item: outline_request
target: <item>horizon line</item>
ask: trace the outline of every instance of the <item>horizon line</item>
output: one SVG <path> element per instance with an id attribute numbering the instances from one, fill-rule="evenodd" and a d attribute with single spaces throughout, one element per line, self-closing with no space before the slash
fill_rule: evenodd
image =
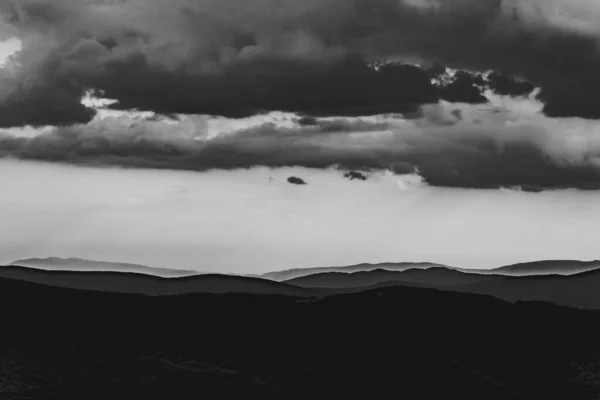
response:
<path id="1" fill-rule="evenodd" d="M 361 262 L 343 265 L 334 265 L 310 267 L 302 267 L 278 269 L 263 272 L 249 273 L 239 273 L 219 271 L 205 271 L 185 268 L 183 267 L 172 267 L 157 266 L 124 261 L 110 261 L 97 259 L 76 257 L 40 256 L 23 258 L 1 264 L 8 266 L 22 266 L 17 263 L 35 260 L 48 260 L 52 259 L 59 260 L 74 260 L 112 264 L 121 264 L 156 269 L 197 273 L 202 274 L 214 274 L 244 276 L 260 276 L 272 273 L 288 271 L 308 270 L 334 268 L 344 268 L 365 265 L 373 266 L 389 264 L 428 264 L 457 270 L 490 271 L 506 267 L 522 264 L 527 264 L 543 262 L 570 262 L 589 263 L 600 262 L 598 259 L 590 259 L 586 260 L 580 259 L 536 259 L 505 264 L 501 264 L 496 267 L 487 268 L 465 267 L 458 267 L 450 264 L 428 261 L 395 261 L 373 262 Z M 63 271 L 69 271 L 68 268 Z M 70 270 L 74 272 L 79 270 Z"/>

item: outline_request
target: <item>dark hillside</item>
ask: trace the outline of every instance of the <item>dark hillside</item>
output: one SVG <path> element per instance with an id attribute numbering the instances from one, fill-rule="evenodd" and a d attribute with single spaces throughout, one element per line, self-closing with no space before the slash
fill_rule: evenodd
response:
<path id="1" fill-rule="evenodd" d="M 315 299 L 278 295 L 236 294 L 196 294 L 172 296 L 156 296 L 78 291 L 0 278 L 0 299 L 3 309 L 0 351 L 3 367 L 0 371 L 1 398 L 6 400 L 26 398 L 65 399 L 239 399 L 262 398 L 276 399 L 387 398 L 389 390 L 400 398 L 421 399 L 447 398 L 501 400 L 597 399 L 600 394 L 598 375 L 600 352 L 600 317 L 597 312 L 576 310 L 543 303 L 507 303 L 491 297 L 418 288 L 395 287 Z"/>

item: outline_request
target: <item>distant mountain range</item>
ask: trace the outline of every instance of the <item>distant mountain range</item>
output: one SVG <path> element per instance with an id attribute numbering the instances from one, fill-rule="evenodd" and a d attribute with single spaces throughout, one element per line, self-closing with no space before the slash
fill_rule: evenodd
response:
<path id="1" fill-rule="evenodd" d="M 414 269 L 427 269 L 431 268 L 456 271 L 471 274 L 488 274 L 514 276 L 555 274 L 562 275 L 569 275 L 594 270 L 600 268 L 600 261 L 554 260 L 513 264 L 493 269 L 470 269 L 453 267 L 437 263 L 419 262 L 379 263 L 373 264 L 367 263 L 345 266 L 306 268 L 301 268 L 268 272 L 263 274 L 250 274 L 242 275 L 247 277 L 262 278 L 277 281 L 285 281 L 310 275 L 325 273 L 345 273 L 364 272 L 376 270 L 403 271 Z M 94 271 L 105 271 L 139 273 L 164 277 L 180 277 L 207 274 L 203 272 L 181 269 L 159 268 L 136 264 L 99 261 L 77 258 L 67 258 L 49 257 L 47 258 L 32 258 L 14 261 L 10 265 L 28 267 L 47 270 Z"/>
<path id="2" fill-rule="evenodd" d="M 331 267 L 301 268 L 269 272 L 258 276 L 262 278 L 275 280 L 278 281 L 283 281 L 301 277 L 318 273 L 348 273 L 370 271 L 379 269 L 393 271 L 402 271 L 414 268 L 419 268 L 423 269 L 432 267 L 451 268 L 444 265 L 432 263 L 410 263 L 387 263 L 373 264 L 365 263 L 347 266 Z"/>
<path id="3" fill-rule="evenodd" d="M 402 271 L 391 271 L 380 269 L 350 273 L 319 273 L 283 281 L 285 283 L 307 288 L 318 288 L 325 291 L 330 290 L 353 292 L 400 285 L 486 295 L 490 295 L 508 301 L 542 301 L 584 309 L 600 309 L 600 270 L 588 270 L 569 275 L 561 274 L 526 275 L 517 276 L 494 274 L 467 273 L 445 268 L 431 268 L 427 269 L 413 269 Z"/>
<path id="4" fill-rule="evenodd" d="M 563 260 L 549 260 L 545 261 L 540 261 L 514 264 L 494 269 L 491 271 L 494 273 L 519 276 L 528 275 L 555 274 L 562 275 L 569 275 L 594 270 L 600 268 L 600 261 L 589 261 Z"/>
<path id="5" fill-rule="evenodd" d="M 413 268 L 401 271 L 379 269 L 349 273 L 334 272 L 318 273 L 282 281 L 286 283 L 309 288 L 352 288 L 370 286 L 383 283 L 394 284 L 416 284 L 432 286 L 448 286 L 450 287 L 494 280 L 501 278 L 501 276 L 485 274 L 466 273 L 448 268 L 438 267 L 432 267 L 425 269 Z"/>
<path id="6" fill-rule="evenodd" d="M 28 267 L 49 270 L 91 271 L 107 271 L 122 272 L 139 273 L 165 277 L 178 277 L 196 275 L 200 273 L 196 271 L 164 268 L 147 267 L 149 266 L 127 263 L 119 263 L 89 260 L 78 258 L 65 258 L 49 257 L 47 258 L 32 258 L 14 261 L 11 265 Z"/>
<path id="7" fill-rule="evenodd" d="M 563 275 L 569 275 L 592 270 L 600 268 L 600 261 L 553 260 L 514 264 L 493 269 L 474 269 L 458 268 L 436 263 L 412 263 L 408 262 L 371 264 L 366 263 L 348 266 L 293 269 L 269 272 L 258 276 L 264 278 L 279 281 L 286 281 L 292 279 L 317 273 L 349 273 L 371 271 L 375 270 L 404 271 L 411 269 L 418 269 L 441 268 L 447 270 L 452 270 L 470 274 L 489 274 L 515 276 L 556 274 Z"/>
<path id="8" fill-rule="evenodd" d="M 179 270 L 166 270 L 130 264 L 109 263 L 76 259 L 49 259 L 19 260 L 20 265 L 0 267 L 0 278 L 9 278 L 27 282 L 67 288 L 105 292 L 156 295 L 171 295 L 197 293 L 236 293 L 285 295 L 309 298 L 320 298 L 343 293 L 354 293 L 392 286 L 407 286 L 486 295 L 509 301 L 543 301 L 585 309 L 600 309 L 600 262 L 554 261 L 517 264 L 490 270 L 470 270 L 453 268 L 431 263 L 404 263 L 362 264 L 344 267 L 301 269 L 272 272 L 259 276 L 241 276 L 222 274 L 210 274 Z"/>
<path id="9" fill-rule="evenodd" d="M 15 279 L 28 282 L 66 288 L 118 293 L 124 293 L 154 295 L 170 295 L 196 293 L 241 293 L 264 294 L 280 294 L 300 296 L 309 296 L 313 294 L 314 290 L 298 287 L 283 283 L 263 279 L 228 275 L 212 274 L 205 274 L 190 276 L 166 278 L 147 274 L 124 272 L 102 271 L 78 271 L 44 270 L 26 267 L 14 266 L 5 266 L 0 268 L 0 278 Z"/>
<path id="10" fill-rule="evenodd" d="M 452 287 L 452 290 L 469 293 L 490 295 L 508 301 L 544 301 L 562 305 L 585 309 L 600 309 L 600 270 L 590 270 L 569 275 L 544 275 L 512 276 L 503 278 Z"/>

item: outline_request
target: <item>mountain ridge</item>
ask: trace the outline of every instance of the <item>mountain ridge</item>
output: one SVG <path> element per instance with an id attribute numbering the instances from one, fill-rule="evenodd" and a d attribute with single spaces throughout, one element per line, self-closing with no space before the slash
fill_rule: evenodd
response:
<path id="1" fill-rule="evenodd" d="M 425 284 L 429 286 L 451 286 L 471 283 L 498 278 L 502 276 L 497 275 L 487 274 L 469 273 L 442 267 L 432 267 L 428 268 L 412 268 L 401 271 L 392 271 L 381 268 L 367 271 L 361 271 L 345 273 L 343 272 L 333 272 L 317 273 L 283 281 L 283 282 L 303 287 L 346 288 L 359 287 L 387 282 L 395 282 L 408 284 L 413 283 Z"/>
<path id="2" fill-rule="evenodd" d="M 564 275 L 588 271 L 600 268 L 600 261 L 596 260 L 589 261 L 571 260 L 564 260 L 544 260 L 520 263 L 512 264 L 493 269 L 492 271 L 501 272 L 511 272 L 524 274 L 535 271 L 536 267 L 540 268 L 542 267 L 548 272 L 552 272 Z"/>
<path id="3" fill-rule="evenodd" d="M 265 279 L 223 274 L 203 274 L 179 277 L 164 277 L 148 274 L 130 272 L 108 271 L 90 271 L 46 270 L 23 266 L 10 265 L 0 267 L 0 278 L 5 278 L 57 287 L 106 292 L 154 295 L 168 295 L 192 293 L 251 293 L 301 295 L 308 296 L 313 294 L 313 290 L 298 287 L 288 284 Z"/>
<path id="4" fill-rule="evenodd" d="M 203 272 L 181 269 L 175 269 L 155 267 L 140 264 L 121 262 L 102 261 L 96 260 L 73 257 L 38 257 L 16 260 L 8 264 L 10 265 L 23 266 L 49 270 L 63 270 L 68 267 L 69 270 L 90 271 L 104 271 L 137 272 L 150 274 L 158 276 L 169 277 L 188 276 L 202 274 Z"/>
<path id="5" fill-rule="evenodd" d="M 342 273 L 349 272 L 368 271 L 376 269 L 403 270 L 418 266 L 423 268 L 432 267 L 438 267 L 453 268 L 441 264 L 422 262 L 401 262 L 397 263 L 390 262 L 386 263 L 363 263 L 345 266 L 322 267 L 302 268 L 297 268 L 285 270 L 272 271 L 261 274 L 259 276 L 264 278 L 276 280 L 286 280 L 308 275 L 315 273 L 340 272 Z"/>
<path id="6" fill-rule="evenodd" d="M 282 281 L 313 274 L 333 272 L 350 273 L 380 269 L 392 271 L 403 271 L 409 269 L 443 268 L 470 274 L 498 274 L 509 276 L 539 275 L 553 273 L 568 275 L 600 268 L 600 260 L 585 261 L 562 259 L 560 260 L 541 260 L 510 264 L 501 267 L 485 269 L 479 268 L 461 268 L 433 262 L 399 262 L 363 263 L 341 266 L 332 266 L 288 269 L 249 274 L 227 274 L 233 275 L 259 278 Z M 141 264 L 95 260 L 73 257 L 58 257 L 53 256 L 22 259 L 11 262 L 7 265 L 28 266 L 39 269 L 54 270 L 65 269 L 83 271 L 91 270 L 102 271 L 138 272 L 165 277 L 176 277 L 206 274 L 211 273 L 200 271 L 170 268 L 152 267 Z"/>
<path id="7" fill-rule="evenodd" d="M 576 273 L 600 268 L 600 261 L 562 260 L 539 260 L 535 261 L 511 264 L 495 268 L 486 269 L 476 268 L 464 268 L 454 267 L 443 264 L 427 262 L 396 262 L 374 263 L 364 263 L 345 266 L 302 268 L 298 268 L 285 270 L 273 271 L 257 275 L 264 278 L 283 281 L 317 273 L 339 272 L 343 273 L 363 271 L 371 271 L 377 269 L 383 269 L 393 271 L 402 271 L 413 268 L 427 269 L 428 268 L 442 268 L 472 274 L 494 274 L 508 276 L 541 275 L 552 273 L 560 273 L 563 275 L 570 275 Z M 549 265 L 549 268 L 544 268 L 545 265 Z"/>
<path id="8" fill-rule="evenodd" d="M 583 309 L 600 309 L 600 291 L 597 290 L 600 285 L 600 270 L 596 269 L 588 270 L 568 275 L 553 273 L 542 275 L 517 275 L 471 274 L 458 271 L 431 268 L 422 270 L 418 269 L 399 271 L 376 270 L 351 273 L 334 273 L 314 274 L 288 280 L 283 282 L 306 288 L 331 289 L 351 293 L 378 288 L 398 286 L 429 288 L 447 291 L 488 295 L 510 302 L 521 301 L 542 301 Z"/>

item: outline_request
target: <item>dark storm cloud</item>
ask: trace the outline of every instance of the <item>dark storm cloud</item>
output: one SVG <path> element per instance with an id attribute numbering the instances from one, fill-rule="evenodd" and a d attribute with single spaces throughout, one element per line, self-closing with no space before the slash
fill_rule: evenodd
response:
<path id="1" fill-rule="evenodd" d="M 1 156 L 82 164 L 193 170 L 294 166 L 366 171 L 388 169 L 400 174 L 419 173 L 430 186 L 490 188 L 518 186 L 531 191 L 570 187 L 598 189 L 597 150 L 595 143 L 587 149 L 567 135 L 547 135 L 543 124 L 537 127 L 503 124 L 490 127 L 483 120 L 470 118 L 468 109 L 446 108 L 444 101 L 480 105 L 486 102 L 482 89 L 512 96 L 528 95 L 538 86 L 546 115 L 600 117 L 594 96 L 600 87 L 598 44 L 600 29 L 592 22 L 599 3 L 589 0 L 558 0 L 552 4 L 572 8 L 557 11 L 545 0 L 246 0 L 119 0 L 0 0 L 0 38 L 19 35 L 24 49 L 8 68 L 0 69 L 0 126 L 57 125 L 61 128 L 32 138 L 0 135 Z M 272 123 L 198 141 L 161 122 L 162 116 L 126 126 L 91 119 L 96 111 L 80 105 L 81 96 L 92 88 L 117 101 L 113 108 L 150 110 L 175 120 L 183 114 L 213 114 L 240 118 L 273 110 L 297 112 L 302 117 L 295 128 L 279 128 Z M 386 114 L 401 114 L 410 119 L 400 126 L 339 118 L 333 121 L 322 117 Z M 376 58 L 395 60 L 398 64 L 366 64 Z M 449 78 L 443 64 L 460 71 Z M 401 64 L 418 63 L 421 67 Z"/>
<path id="2" fill-rule="evenodd" d="M 482 76 L 476 74 L 472 74 L 459 70 L 450 82 L 436 85 L 440 99 L 450 102 L 458 102 L 470 104 L 480 104 L 488 102 L 487 98 L 482 94 L 482 88 L 489 86 Z M 434 79 L 440 79 L 440 72 L 433 68 L 429 71 L 429 75 Z"/>
<path id="3" fill-rule="evenodd" d="M 103 89 L 106 97 L 120 99 L 117 108 L 126 109 L 136 108 L 161 112 L 188 114 L 209 114 L 236 118 L 245 117 L 273 110 L 303 113 L 315 116 L 354 116 L 409 112 L 417 109 L 420 104 L 437 102 L 438 97 L 425 71 L 413 66 L 392 66 L 376 71 L 368 67 L 360 58 L 346 57 L 325 66 L 299 64 L 293 61 L 272 59 L 254 60 L 223 69 L 219 74 L 208 76 L 174 76 L 170 73 L 148 67 L 143 60 L 128 60 L 111 66 L 111 79 L 97 82 L 96 86 Z"/>
<path id="4" fill-rule="evenodd" d="M 7 93 L 26 93 L 18 97 L 40 103 L 38 94 L 60 99 L 66 105 L 55 110 L 62 117 L 37 114 L 31 117 L 13 100 L 0 103 L 0 113 L 16 112 L 23 116 L 14 120 L 5 116 L 3 126 L 30 121 L 66 121 L 69 111 L 76 122 L 89 118 L 91 111 L 73 106 L 85 88 L 103 89 L 108 97 L 120 100 L 114 107 L 151 110 L 161 113 L 203 113 L 242 117 L 273 109 L 317 115 L 364 115 L 391 112 L 413 112 L 418 104 L 433 102 L 439 97 L 452 101 L 484 102 L 471 77 L 465 75 L 440 92 L 428 84 L 424 70 L 406 67 L 368 68 L 363 60 L 381 57 L 398 58 L 404 62 L 441 63 L 454 67 L 481 70 L 495 69 L 510 75 L 523 76 L 542 88 L 541 97 L 547 104 L 546 113 L 557 116 L 580 115 L 593 118 L 600 115 L 593 96 L 600 87 L 597 34 L 585 18 L 598 8 L 593 1 L 559 0 L 559 5 L 569 5 L 572 15 L 557 12 L 542 0 L 329 0 L 296 1 L 286 0 L 209 0 L 201 2 L 189 0 L 18 0 L 0 0 L 4 27 L 21 36 L 25 48 L 20 57 L 21 69 L 15 79 L 0 79 L 0 98 L 8 99 Z"/>
<path id="5" fill-rule="evenodd" d="M 384 130 L 376 129 L 377 123 L 373 123 L 373 129 L 365 132 L 366 121 L 356 124 L 361 130 L 327 131 L 316 125 L 309 125 L 284 128 L 269 124 L 219 135 L 210 139 L 195 140 L 190 137 L 177 137 L 160 129 L 151 130 L 146 120 L 134 128 L 128 127 L 120 131 L 113 126 L 109 129 L 99 123 L 59 129 L 30 138 L 5 135 L 0 138 L 0 155 L 27 160 L 40 160 L 85 165 L 204 171 L 216 169 L 229 170 L 262 166 L 277 167 L 339 168 L 344 171 L 374 171 L 389 170 L 399 174 L 418 174 L 431 186 L 466 188 L 483 188 L 518 187 L 530 191 L 565 188 L 600 189 L 600 172 L 595 161 L 600 154 L 598 146 L 578 150 L 569 142 L 562 142 L 560 137 L 551 137 L 532 125 L 515 126 L 499 133 L 494 126 L 476 128 L 465 124 L 442 124 L 425 126 L 400 124 Z"/>
<path id="6" fill-rule="evenodd" d="M 414 111 L 420 104 L 437 101 L 436 92 L 424 71 L 412 66 L 387 67 L 377 71 L 367 65 L 363 54 L 354 52 L 348 47 L 358 16 L 352 2 L 336 0 L 307 2 L 301 5 L 292 2 L 254 1 L 243 3 L 231 1 L 209 1 L 202 4 L 184 1 L 167 2 L 154 0 L 143 2 L 132 0 L 118 3 L 27 0 L 13 3 L 6 13 L 5 19 L 21 30 L 24 46 L 15 83 L 4 92 L 27 93 L 27 98 L 35 102 L 40 91 L 78 103 L 84 89 L 93 88 L 102 90 L 107 97 L 119 100 L 114 108 L 150 110 L 160 113 L 209 114 L 233 117 L 244 117 L 270 110 L 292 111 L 314 115 L 335 115 L 342 116 Z M 0 106 L 0 113 L 8 113 L 22 103 L 7 98 Z M 31 117 L 32 123 L 51 121 L 54 116 Z M 73 122 L 82 122 L 81 110 L 74 110 Z M 3 126 L 18 125 L 22 119 L 7 119 Z M 79 90 L 64 91 L 65 85 Z M 7 78 L 0 81 L 6 87 Z"/>
<path id="7" fill-rule="evenodd" d="M 542 88 L 541 97 L 546 104 L 544 111 L 549 116 L 579 116 L 589 118 L 600 118 L 600 108 L 596 103 L 594 94 L 600 89 L 600 77 L 598 71 L 600 64 L 598 41 L 600 33 L 596 20 L 600 13 L 600 3 L 590 0 L 426 0 L 411 0 L 404 3 L 413 5 L 394 9 L 390 7 L 387 11 L 389 21 L 403 21 L 383 35 L 367 39 L 363 45 L 392 56 L 402 47 L 404 54 L 411 54 L 426 61 L 439 62 L 457 69 L 465 68 L 483 71 L 493 69 L 508 75 L 523 77 Z"/>
<path id="8" fill-rule="evenodd" d="M 496 93 L 500 95 L 519 96 L 524 96 L 529 94 L 535 90 L 535 86 L 531 82 L 515 79 L 514 77 L 504 76 L 495 72 L 493 72 L 487 76 L 487 86 Z"/>
<path id="9" fill-rule="evenodd" d="M 6 99 L 0 106 L 0 127 L 11 127 L 28 125 L 35 126 L 43 126 L 50 125 L 57 126 L 70 125 L 74 123 L 85 123 L 91 121 L 96 113 L 94 109 L 88 108 L 82 105 L 78 98 L 80 96 L 72 92 L 63 91 L 55 87 L 50 87 L 47 91 L 42 87 L 36 91 L 27 93 L 22 96 L 19 94 Z"/>

